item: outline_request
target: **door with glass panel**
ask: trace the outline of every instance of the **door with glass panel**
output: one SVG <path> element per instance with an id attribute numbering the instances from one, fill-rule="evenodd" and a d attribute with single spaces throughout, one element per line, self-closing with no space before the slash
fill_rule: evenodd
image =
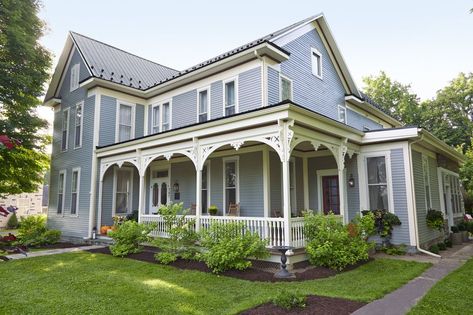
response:
<path id="1" fill-rule="evenodd" d="M 340 213 L 339 189 L 339 183 L 338 176 L 337 175 L 333 176 L 322 176 L 323 202 L 323 210 L 324 214 L 329 214 L 327 213 L 332 212 L 338 216 Z"/>
<path id="2" fill-rule="evenodd" d="M 150 214 L 157 214 L 158 210 L 160 206 L 168 204 L 169 200 L 169 172 L 166 168 L 161 170 L 154 170 L 151 172 L 150 189 Z"/>

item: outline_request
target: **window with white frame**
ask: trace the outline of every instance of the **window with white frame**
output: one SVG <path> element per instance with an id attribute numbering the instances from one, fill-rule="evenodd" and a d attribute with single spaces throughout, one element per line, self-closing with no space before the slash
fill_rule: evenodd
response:
<path id="1" fill-rule="evenodd" d="M 75 168 L 72 172 L 71 187 L 71 205 L 70 214 L 73 215 L 77 215 L 78 210 L 79 206 L 79 200 L 78 195 L 79 197 L 80 176 L 80 170 L 79 168 Z"/>
<path id="2" fill-rule="evenodd" d="M 224 108 L 225 116 L 229 116 L 235 114 L 236 112 L 236 82 L 235 80 L 231 80 L 224 83 Z"/>
<path id="3" fill-rule="evenodd" d="M 64 195 L 65 189 L 66 171 L 64 170 L 59 172 L 58 183 L 58 195 L 57 210 L 57 214 L 61 214 L 63 213 L 64 205 Z"/>
<path id="4" fill-rule="evenodd" d="M 430 209 L 431 209 L 431 196 L 430 179 L 429 164 L 428 157 L 426 156 L 422 156 L 422 161 L 423 177 L 424 187 L 425 199 L 426 211 Z"/>
<path id="5" fill-rule="evenodd" d="M 157 105 L 152 108 L 152 133 L 154 134 L 159 132 L 160 130 L 160 107 L 161 106 Z"/>
<path id="6" fill-rule="evenodd" d="M 205 214 L 207 213 L 209 200 L 209 193 L 210 189 L 209 184 L 210 173 L 209 164 L 207 163 L 203 165 L 202 174 L 201 195 L 201 201 L 202 213 Z"/>
<path id="7" fill-rule="evenodd" d="M 369 204 L 370 210 L 389 210 L 388 186 L 388 182 L 386 168 L 386 160 L 385 156 L 378 156 L 374 157 L 367 157 L 366 160 L 367 165 L 368 185 L 368 190 Z"/>
<path id="8" fill-rule="evenodd" d="M 280 89 L 281 93 L 280 97 L 280 101 L 288 100 L 292 100 L 293 95 L 292 94 L 292 80 L 282 75 L 280 77 Z"/>
<path id="9" fill-rule="evenodd" d="M 118 127 L 117 142 L 127 141 L 134 137 L 134 105 L 130 104 L 122 103 L 118 103 Z"/>
<path id="10" fill-rule="evenodd" d="M 79 86 L 79 80 L 80 68 L 80 64 L 76 64 L 71 67 L 70 80 L 70 91 L 72 91 L 76 90 Z"/>
<path id="11" fill-rule="evenodd" d="M 225 202 L 224 209 L 228 210 L 229 205 L 238 203 L 239 180 L 238 177 L 238 159 L 234 158 L 231 158 L 224 160 L 224 188 Z"/>
<path id="12" fill-rule="evenodd" d="M 69 124 L 69 109 L 65 109 L 63 112 L 62 128 L 61 141 L 61 150 L 63 151 L 67 151 L 68 147 Z"/>
<path id="13" fill-rule="evenodd" d="M 456 175 L 450 174 L 445 176 L 447 182 L 450 186 L 450 199 L 452 211 L 455 214 L 462 213 L 463 211 L 462 203 L 463 201 L 460 186 L 459 177 Z"/>
<path id="14" fill-rule="evenodd" d="M 164 131 L 166 131 L 170 129 L 170 102 L 167 102 L 162 104 L 162 126 L 161 130 Z"/>
<path id="15" fill-rule="evenodd" d="M 313 75 L 314 75 L 317 77 L 322 78 L 322 55 L 317 49 L 313 48 L 311 50 L 312 71 Z"/>
<path id="16" fill-rule="evenodd" d="M 346 108 L 344 106 L 338 105 L 338 121 L 346 124 Z"/>
<path id="17" fill-rule="evenodd" d="M 154 105 L 152 108 L 152 132 L 155 133 L 166 131 L 171 128 L 171 105 L 170 101 L 168 101 L 163 103 Z"/>
<path id="18" fill-rule="evenodd" d="M 203 89 L 205 90 L 200 90 L 198 93 L 198 122 L 204 122 L 208 120 L 209 120 L 209 93 L 209 89 Z"/>
<path id="19" fill-rule="evenodd" d="M 128 168 L 120 168 L 115 170 L 115 179 L 116 183 L 115 192 L 115 214 L 119 215 L 129 213 L 131 209 L 131 200 L 132 178 L 132 170 Z"/>
<path id="20" fill-rule="evenodd" d="M 74 148 L 80 148 L 82 145 L 82 140 L 83 120 L 83 102 L 81 102 L 76 105 L 75 118 L 75 127 Z"/>

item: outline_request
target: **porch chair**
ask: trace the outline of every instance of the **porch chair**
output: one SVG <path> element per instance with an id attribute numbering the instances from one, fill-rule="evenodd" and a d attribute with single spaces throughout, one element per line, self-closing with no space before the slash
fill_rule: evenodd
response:
<path id="1" fill-rule="evenodd" d="M 281 210 L 276 209 L 272 209 L 272 217 L 274 218 L 278 218 L 282 217 L 282 213 Z"/>
<path id="2" fill-rule="evenodd" d="M 192 203 L 190 208 L 189 211 L 188 215 L 196 215 L 196 204 L 194 203 Z"/>
<path id="3" fill-rule="evenodd" d="M 227 216 L 240 216 L 240 204 L 238 203 L 230 203 L 228 209 Z"/>

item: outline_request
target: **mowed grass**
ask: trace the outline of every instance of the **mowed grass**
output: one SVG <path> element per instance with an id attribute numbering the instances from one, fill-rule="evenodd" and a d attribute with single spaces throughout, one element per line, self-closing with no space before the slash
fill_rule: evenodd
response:
<path id="1" fill-rule="evenodd" d="M 331 278 L 294 283 L 264 283 L 252 282 L 195 271 L 184 271 L 170 267 L 100 254 L 79 252 L 32 258 L 2 263 L 0 290 L 4 294 L 0 306 L 0 314 L 234 314 L 269 301 L 281 289 L 298 290 L 303 293 L 339 297 L 368 302 L 378 298 L 406 283 L 423 272 L 430 264 L 419 263 L 388 259 L 381 259 L 370 262 L 352 271 L 340 274 Z"/>
<path id="2" fill-rule="evenodd" d="M 471 259 L 461 267 L 450 274 L 437 283 L 417 305 L 413 308 L 409 314 L 413 315 L 428 314 L 471 314 L 473 311 L 473 259 Z"/>

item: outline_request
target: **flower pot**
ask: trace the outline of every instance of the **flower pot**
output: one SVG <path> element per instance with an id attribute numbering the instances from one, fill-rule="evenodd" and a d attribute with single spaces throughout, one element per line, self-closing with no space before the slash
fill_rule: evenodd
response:
<path id="1" fill-rule="evenodd" d="M 462 234 L 463 242 L 468 242 L 469 240 L 469 232 L 467 231 L 462 231 Z"/>
<path id="2" fill-rule="evenodd" d="M 455 245 L 461 245 L 463 241 L 463 234 L 460 232 L 456 232 L 458 233 L 452 233 L 451 236 L 452 244 Z"/>

